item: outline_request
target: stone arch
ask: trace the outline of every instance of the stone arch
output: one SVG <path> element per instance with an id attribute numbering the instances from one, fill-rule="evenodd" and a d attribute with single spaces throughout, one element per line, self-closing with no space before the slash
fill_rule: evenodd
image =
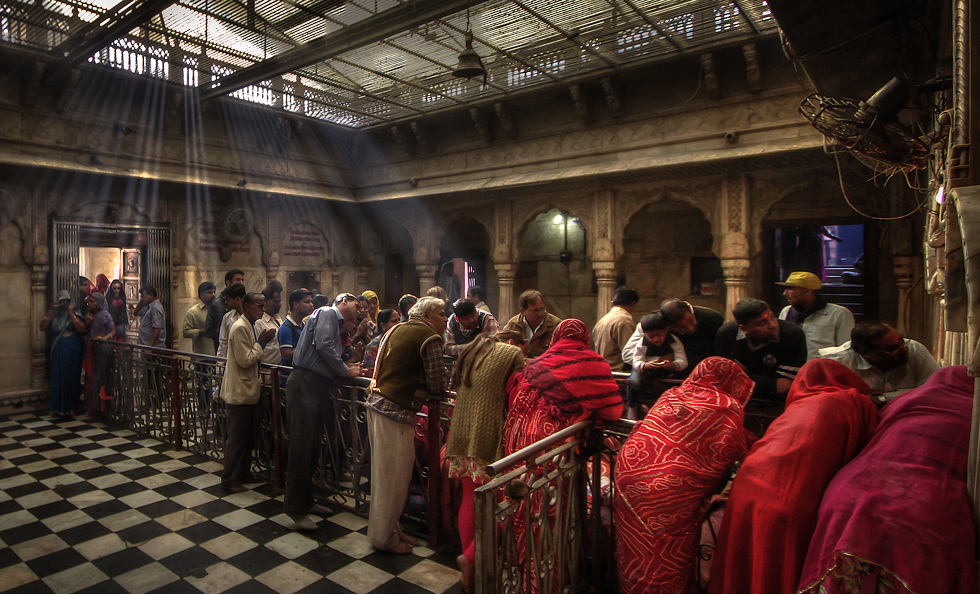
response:
<path id="1" fill-rule="evenodd" d="M 493 266 L 493 249 L 492 236 L 486 224 L 468 213 L 456 212 L 453 217 L 443 225 L 442 239 L 439 246 L 439 259 L 440 265 L 453 258 L 462 258 L 474 268 L 474 283 L 483 288 L 486 293 L 490 288 L 496 296 L 497 276 Z M 463 271 L 457 269 L 455 273 L 462 281 L 464 276 Z M 466 286 L 462 286 L 461 298 L 466 296 Z"/>
<path id="2" fill-rule="evenodd" d="M 641 298 L 636 311 L 647 312 L 657 309 L 664 298 L 677 297 L 714 309 L 724 309 L 724 282 L 718 245 L 717 230 L 701 208 L 694 202 L 664 191 L 653 200 L 646 201 L 638 208 L 632 209 L 615 239 L 621 247 L 617 263 L 626 284 L 637 290 Z"/>
<path id="3" fill-rule="evenodd" d="M 541 202 L 535 201 L 524 201 L 526 207 L 522 208 L 520 203 L 515 204 L 512 221 L 515 231 L 512 237 L 513 243 L 513 256 L 519 260 L 524 250 L 523 240 L 529 226 L 542 214 L 555 209 L 568 213 L 570 219 L 577 219 L 584 232 L 587 244 L 591 245 L 595 239 L 592 235 L 595 230 L 590 230 L 592 219 L 590 197 L 584 199 L 572 200 L 561 198 L 550 197 Z"/>
<path id="4" fill-rule="evenodd" d="M 624 253 L 623 239 L 626 228 L 636 214 L 645 208 L 660 201 L 668 200 L 686 203 L 700 211 L 704 217 L 710 224 L 714 240 L 713 250 L 717 255 L 720 250 L 720 242 L 724 235 L 724 229 L 719 211 L 720 205 L 720 182 L 713 182 L 683 186 L 664 186 L 647 190 L 634 190 L 616 191 L 616 215 L 613 220 L 613 237 L 617 257 L 621 257 Z"/>

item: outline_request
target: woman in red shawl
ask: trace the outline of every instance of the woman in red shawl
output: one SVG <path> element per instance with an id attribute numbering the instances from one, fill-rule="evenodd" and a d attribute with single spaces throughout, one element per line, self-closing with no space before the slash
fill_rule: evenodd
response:
<path id="1" fill-rule="evenodd" d="M 786 594 L 795 592 L 817 519 L 817 513 L 824 490 L 836 473 L 860 451 L 877 425 L 877 411 L 866 383 L 842 364 L 826 359 L 813 359 L 803 366 L 788 393 L 785 411 L 770 425 L 766 434 L 751 449 L 736 476 L 719 535 L 710 575 L 708 594 Z"/>
<path id="2" fill-rule="evenodd" d="M 720 357 L 711 357 L 701 362 L 682 385 L 666 391 L 643 420 L 635 427 L 618 454 L 615 475 L 616 494 L 614 507 L 620 590 L 623 594 L 650 592 L 694 594 L 699 591 L 696 574 L 701 524 L 709 496 L 735 462 L 743 458 L 755 436 L 743 428 L 744 406 L 752 392 L 754 383 L 736 363 Z"/>
<path id="3" fill-rule="evenodd" d="M 585 324 L 577 319 L 567 319 L 558 324 L 553 334 L 550 348 L 527 365 L 522 374 L 514 374 L 508 383 L 509 411 L 503 430 L 505 455 L 509 455 L 577 422 L 592 418 L 615 420 L 621 418 L 623 401 L 609 365 L 604 359 L 590 348 L 591 337 Z M 514 537 L 520 559 L 525 560 L 526 541 L 523 504 L 513 515 Z M 531 564 L 525 564 L 525 578 L 530 580 L 530 591 L 538 592 L 537 580 L 532 578 Z M 536 538 L 539 532 L 536 528 L 532 533 Z M 532 497 L 541 497 L 538 492 Z"/>
<path id="4" fill-rule="evenodd" d="M 967 462 L 975 379 L 969 377 L 964 366 L 941 368 L 926 383 L 884 406 L 878 428 L 864 450 L 836 476 L 827 489 L 819 510 L 818 521 L 798 587 L 800 592 L 893 593 L 942 594 L 978 592 L 978 580 L 975 556 L 976 532 L 966 486 Z"/>

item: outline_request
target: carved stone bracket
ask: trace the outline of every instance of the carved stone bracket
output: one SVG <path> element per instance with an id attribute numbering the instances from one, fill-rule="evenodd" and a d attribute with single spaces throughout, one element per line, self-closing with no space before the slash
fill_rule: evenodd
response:
<path id="1" fill-rule="evenodd" d="M 40 93 L 42 87 L 41 83 L 45 68 L 44 62 L 39 61 L 35 61 L 30 68 L 24 68 L 23 81 L 21 91 L 21 103 L 24 107 L 33 108 Z"/>
<path id="2" fill-rule="evenodd" d="M 518 135 L 518 130 L 516 118 L 512 110 L 505 104 L 501 102 L 495 102 L 494 107 L 498 121 L 507 137 L 513 138 Z"/>
<path id="3" fill-rule="evenodd" d="M 391 129 L 395 142 L 410 155 L 414 156 L 416 152 L 416 148 L 415 143 L 404 127 L 397 125 L 392 125 Z"/>
<path id="4" fill-rule="evenodd" d="M 622 117 L 624 113 L 621 100 L 617 89 L 610 77 L 606 77 L 601 80 L 602 87 L 605 93 L 606 101 L 612 117 L 617 118 Z"/>
<path id="5" fill-rule="evenodd" d="M 414 135 L 416 141 L 426 152 L 430 153 L 434 152 L 435 148 L 431 142 L 427 132 L 426 128 L 422 126 L 420 122 L 416 121 L 410 122 L 410 127 Z"/>
<path id="6" fill-rule="evenodd" d="M 592 123 L 593 119 L 585 91 L 582 88 L 580 84 L 572 84 L 569 89 L 573 102 L 575 110 L 580 120 L 583 124 L 588 125 Z"/>
<path id="7" fill-rule="evenodd" d="M 701 67 L 701 75 L 703 83 L 710 99 L 717 100 L 721 98 L 721 94 L 712 54 L 710 52 L 701 55 L 700 63 Z"/>
<path id="8" fill-rule="evenodd" d="M 491 142 L 495 139 L 493 126 L 490 118 L 490 114 L 476 107 L 470 109 L 470 114 L 475 126 L 478 135 L 487 143 Z"/>
<path id="9" fill-rule="evenodd" d="M 59 81 L 55 106 L 55 110 L 59 113 L 63 113 L 67 111 L 75 100 L 78 90 L 78 81 L 80 77 L 80 71 L 77 67 L 68 72 L 67 81 Z"/>
<path id="10" fill-rule="evenodd" d="M 761 75 L 756 44 L 752 43 L 743 46 L 743 53 L 746 63 L 746 76 L 749 90 L 753 92 L 757 92 L 762 90 Z"/>

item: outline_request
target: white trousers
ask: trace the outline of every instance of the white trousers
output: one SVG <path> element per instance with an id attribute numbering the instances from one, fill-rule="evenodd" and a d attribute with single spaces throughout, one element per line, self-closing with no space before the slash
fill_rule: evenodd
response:
<path id="1" fill-rule="evenodd" d="M 371 494 L 367 537 L 370 544 L 379 550 L 390 550 L 399 544 L 398 522 L 405 506 L 415 461 L 414 426 L 397 422 L 369 408 L 368 413 L 368 427 L 371 452 Z"/>

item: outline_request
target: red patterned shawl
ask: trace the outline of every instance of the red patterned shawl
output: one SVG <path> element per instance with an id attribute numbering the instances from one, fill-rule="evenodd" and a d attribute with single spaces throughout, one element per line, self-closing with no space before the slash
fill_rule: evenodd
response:
<path id="1" fill-rule="evenodd" d="M 734 462 L 742 458 L 754 437 L 743 428 L 744 406 L 751 394 L 754 383 L 736 363 L 720 357 L 711 357 L 701 362 L 683 384 L 664 393 L 642 421 L 635 428 L 619 452 L 615 469 L 616 496 L 614 500 L 618 568 L 620 577 L 620 591 L 624 594 L 646 592 L 697 593 L 696 564 L 700 527 L 707 498 Z"/>
<path id="2" fill-rule="evenodd" d="M 713 558 L 708 594 L 787 594 L 795 591 L 817 520 L 817 513 L 824 491 L 836 473 L 863 448 L 877 425 L 877 411 L 871 400 L 868 385 L 844 365 L 827 359 L 814 359 L 802 367 L 788 394 L 785 412 L 771 424 L 765 436 L 752 446 L 735 479 Z"/>

